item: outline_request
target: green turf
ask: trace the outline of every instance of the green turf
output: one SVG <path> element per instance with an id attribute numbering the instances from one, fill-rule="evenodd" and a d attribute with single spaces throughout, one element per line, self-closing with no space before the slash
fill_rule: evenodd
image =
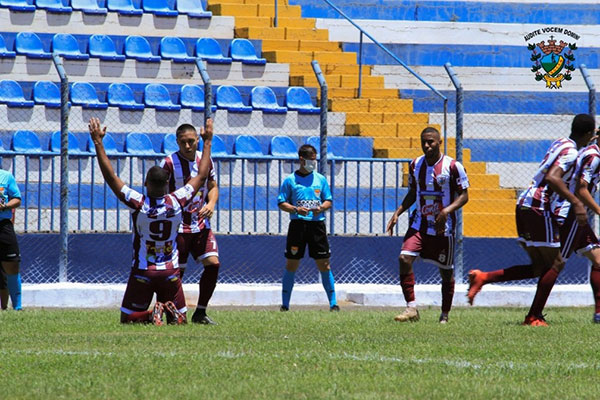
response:
<path id="1" fill-rule="evenodd" d="M 597 399 L 600 395 L 600 325 L 591 324 L 592 309 L 556 308 L 548 310 L 549 328 L 519 326 L 525 314 L 523 309 L 454 309 L 449 325 L 437 324 L 438 309 L 421 309 L 421 322 L 401 324 L 393 321 L 394 310 L 366 310 L 345 308 L 339 313 L 317 310 L 293 310 L 285 314 L 274 310 L 213 310 L 210 314 L 220 326 L 139 326 L 118 324 L 118 310 L 32 310 L 0 312 L 0 398 L 9 399 L 185 399 L 405 399 Z"/>

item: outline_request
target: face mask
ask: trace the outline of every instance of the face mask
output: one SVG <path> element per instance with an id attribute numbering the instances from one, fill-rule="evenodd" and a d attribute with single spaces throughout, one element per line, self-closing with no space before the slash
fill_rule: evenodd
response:
<path id="1" fill-rule="evenodd" d="M 304 168 L 310 173 L 312 173 L 317 167 L 317 161 L 315 160 L 305 160 Z"/>

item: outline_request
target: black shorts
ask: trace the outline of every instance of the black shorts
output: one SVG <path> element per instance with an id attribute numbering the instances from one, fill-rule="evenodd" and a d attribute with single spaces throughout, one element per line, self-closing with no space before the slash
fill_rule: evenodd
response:
<path id="1" fill-rule="evenodd" d="M 4 290 L 7 289 L 7 280 L 6 275 L 2 266 L 0 264 L 0 290 Z"/>
<path id="2" fill-rule="evenodd" d="M 16 262 L 20 261 L 20 253 L 16 235 L 14 229 L 13 225 L 11 221 L 7 219 L 0 220 L 0 261 L 12 261 Z"/>
<path id="3" fill-rule="evenodd" d="M 325 223 L 324 221 L 307 221 L 296 219 L 290 221 L 287 236 L 285 257 L 289 259 L 299 259 L 303 258 L 307 243 L 309 248 L 309 256 L 314 259 L 325 259 L 330 257 L 330 252 Z"/>

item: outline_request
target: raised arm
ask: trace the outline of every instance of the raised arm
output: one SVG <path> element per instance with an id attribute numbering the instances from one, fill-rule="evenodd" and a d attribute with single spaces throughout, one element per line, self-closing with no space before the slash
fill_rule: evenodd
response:
<path id="1" fill-rule="evenodd" d="M 103 143 L 103 139 L 106 134 L 106 126 L 102 129 L 99 118 L 91 118 L 89 124 L 90 135 L 95 146 L 99 166 L 106 182 L 113 192 L 119 197 L 122 188 L 125 184 L 115 173 L 106 153 Z"/>
<path id="2" fill-rule="evenodd" d="M 200 129 L 200 133 L 203 140 L 203 150 L 198 173 L 195 177 L 191 178 L 188 182 L 194 189 L 196 191 L 205 184 L 209 174 L 211 165 L 211 153 L 213 133 L 213 122 L 210 117 L 206 122 L 206 130 L 202 126 Z"/>

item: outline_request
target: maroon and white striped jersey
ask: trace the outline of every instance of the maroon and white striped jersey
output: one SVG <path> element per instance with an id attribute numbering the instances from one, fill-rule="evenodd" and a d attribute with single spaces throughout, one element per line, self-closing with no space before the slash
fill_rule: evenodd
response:
<path id="1" fill-rule="evenodd" d="M 588 191 L 594 196 L 600 177 L 600 149 L 597 144 L 592 144 L 580 151 L 576 161 L 574 171 L 569 183 L 569 190 L 573 193 L 575 193 L 578 181 L 582 178 L 587 184 Z M 566 218 L 569 212 L 571 204 L 566 200 L 556 195 L 556 199 L 553 206 L 554 214 L 562 218 Z"/>
<path id="2" fill-rule="evenodd" d="M 452 203 L 461 191 L 469 188 L 469 182 L 464 166 L 448 156 L 442 155 L 438 161 L 432 166 L 428 166 L 424 155 L 413 160 L 409 167 L 409 187 L 416 192 L 416 207 L 411 216 L 410 227 L 428 235 L 438 235 L 435 228 L 435 219 L 442 209 Z M 447 219 L 444 236 L 450 236 L 454 234 L 456 222 L 455 213 L 451 213 Z"/>
<path id="3" fill-rule="evenodd" d="M 178 228 L 182 220 L 183 209 L 192 199 L 195 189 L 190 185 L 186 185 L 176 191 L 159 198 L 154 198 L 146 196 L 125 185 L 121 190 L 119 198 L 130 209 L 133 228 L 133 254 L 132 267 L 145 270 L 165 270 L 178 268 L 178 254 L 176 238 L 178 233 Z"/>
<path id="4" fill-rule="evenodd" d="M 197 176 L 202 155 L 202 152 L 196 150 L 196 157 L 195 161 L 190 161 L 177 152 L 170 154 L 161 162 L 160 166 L 168 172 L 170 176 L 169 181 L 169 191 L 171 192 L 184 186 L 192 177 Z M 183 222 L 179 228 L 179 232 L 184 233 L 193 233 L 200 232 L 203 228 L 210 229 L 210 221 L 207 217 L 201 220 L 198 217 L 198 213 L 204 205 L 208 191 L 208 181 L 216 181 L 216 177 L 213 163 L 211 158 L 211 163 L 209 175 L 203 187 L 200 188 L 193 200 L 184 208 L 183 217 Z"/>
<path id="5" fill-rule="evenodd" d="M 552 166 L 558 166 L 564 171 L 563 180 L 568 186 L 573 173 L 578 153 L 577 147 L 575 142 L 568 138 L 562 138 L 553 142 L 538 168 L 529 187 L 518 196 L 517 203 L 519 206 L 532 208 L 541 211 L 553 211 L 557 209 L 553 204 L 556 200 L 556 196 L 554 192 L 550 187 L 546 179 L 546 175 Z"/>

